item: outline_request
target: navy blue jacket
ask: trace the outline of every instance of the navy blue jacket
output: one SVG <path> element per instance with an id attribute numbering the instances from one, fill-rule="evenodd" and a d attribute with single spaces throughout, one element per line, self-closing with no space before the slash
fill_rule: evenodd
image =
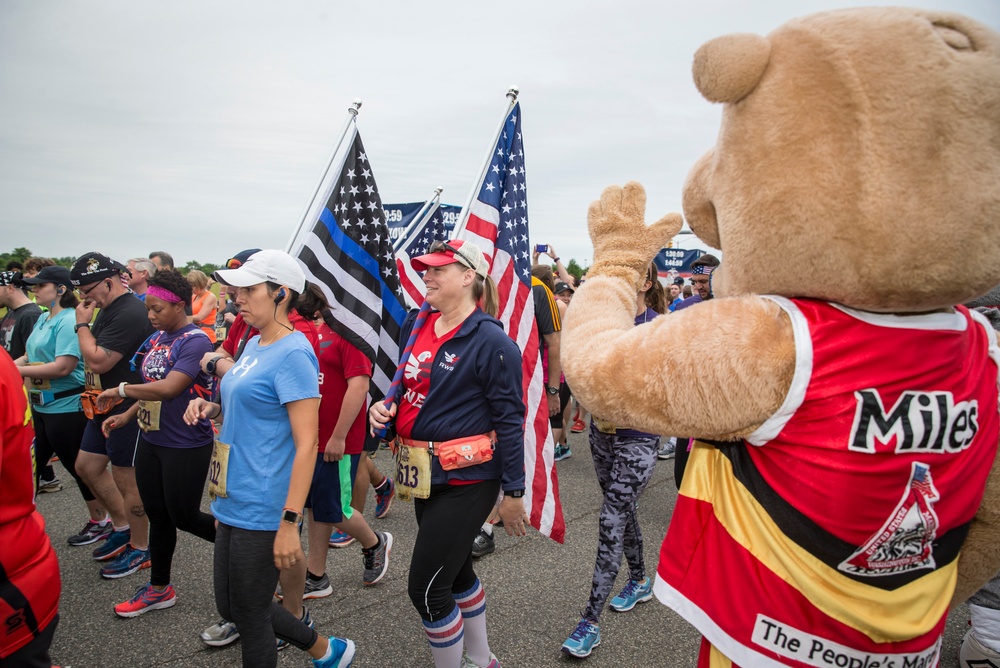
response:
<path id="1" fill-rule="evenodd" d="M 439 348 L 431 366 L 429 391 L 413 424 L 411 438 L 418 440 L 437 442 L 496 431 L 497 437 L 496 449 L 491 462 L 452 471 L 444 471 L 436 457 L 432 458 L 432 484 L 445 484 L 449 480 L 501 480 L 503 491 L 523 490 L 525 486 L 524 457 L 524 423 L 526 411 L 523 399 L 521 351 L 505 332 L 501 323 L 477 308 L 463 323 L 453 337 Z M 402 351 L 413 327 L 417 311 L 413 309 L 404 321 L 399 344 Z M 455 362 L 445 363 L 445 352 Z"/>

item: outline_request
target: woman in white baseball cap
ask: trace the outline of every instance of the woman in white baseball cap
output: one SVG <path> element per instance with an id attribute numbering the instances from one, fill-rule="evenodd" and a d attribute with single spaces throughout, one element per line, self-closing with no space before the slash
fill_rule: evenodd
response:
<path id="1" fill-rule="evenodd" d="M 192 425 L 200 418 L 224 419 L 209 471 L 209 490 L 214 499 L 211 509 L 219 523 L 215 545 L 214 580 L 217 609 L 223 618 L 235 622 L 243 642 L 243 666 L 275 667 L 277 660 L 275 637 L 310 653 L 316 666 L 341 668 L 351 664 L 355 650 L 353 641 L 318 636 L 307 613 L 300 620 L 272 600 L 280 571 L 305 559 L 298 530 L 316 459 L 319 397 L 318 362 L 310 342 L 289 322 L 289 314 L 306 285 L 304 273 L 296 260 L 280 250 L 261 250 L 236 269 L 218 270 L 215 275 L 224 284 L 237 287 L 236 303 L 246 322 L 260 333 L 250 338 L 239 360 L 221 379 L 219 404 L 200 399 L 192 400 L 184 417 Z"/>

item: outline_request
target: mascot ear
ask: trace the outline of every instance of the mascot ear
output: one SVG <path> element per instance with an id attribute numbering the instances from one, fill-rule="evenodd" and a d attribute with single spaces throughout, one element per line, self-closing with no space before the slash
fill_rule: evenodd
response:
<path id="1" fill-rule="evenodd" d="M 683 188 L 683 204 L 684 216 L 692 230 L 699 238 L 711 247 L 721 249 L 716 212 L 712 197 L 711 178 L 712 166 L 714 159 L 714 149 L 701 157 L 689 173 Z"/>
<path id="2" fill-rule="evenodd" d="M 702 45 L 695 54 L 693 65 L 693 77 L 696 86 L 705 98 L 712 102 L 727 103 L 737 102 L 750 94 L 759 83 L 769 61 L 771 50 L 771 43 L 767 39 L 758 35 L 744 33 L 727 35 L 716 38 Z"/>

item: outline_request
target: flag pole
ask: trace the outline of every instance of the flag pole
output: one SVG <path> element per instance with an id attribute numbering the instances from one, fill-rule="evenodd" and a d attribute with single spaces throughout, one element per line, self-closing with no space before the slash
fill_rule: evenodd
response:
<path id="1" fill-rule="evenodd" d="M 398 252 L 409 236 L 419 225 L 424 217 L 428 216 L 428 212 L 433 213 L 432 208 L 437 209 L 433 206 L 435 201 L 439 200 L 444 187 L 436 187 L 431 198 L 426 201 L 410 223 L 399 237 L 394 243 L 394 252 Z"/>
<path id="2" fill-rule="evenodd" d="M 300 222 L 289 240 L 286 251 L 290 253 L 294 252 L 294 245 L 302 229 L 308 223 L 307 219 L 322 188 L 329 174 L 335 159 L 338 154 L 352 123 L 355 123 L 363 101 L 357 97 L 348 108 L 348 118 L 346 119 L 336 146 L 330 155 L 327 165 L 320 178 L 301 216 Z"/>
<path id="3" fill-rule="evenodd" d="M 507 117 L 517 101 L 519 90 L 516 86 L 511 86 L 507 92 L 504 112 L 494 133 L 485 158 L 466 200 L 461 210 L 459 222 L 454 230 L 453 237 L 458 238 L 466 228 L 470 211 L 471 204 L 481 187 L 485 174 L 491 163 L 493 154 Z"/>

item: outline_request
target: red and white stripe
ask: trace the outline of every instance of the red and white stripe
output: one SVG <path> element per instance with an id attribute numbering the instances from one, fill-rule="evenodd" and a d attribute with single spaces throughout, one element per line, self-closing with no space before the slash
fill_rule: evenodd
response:
<path id="1" fill-rule="evenodd" d="M 396 263 L 401 286 L 407 299 L 409 308 L 418 308 L 422 305 L 426 295 L 426 287 L 420 275 L 411 265 L 411 259 L 409 253 L 405 250 L 401 250 L 396 253 Z"/>
<path id="2" fill-rule="evenodd" d="M 565 534 L 565 524 L 558 492 L 558 482 L 554 464 L 554 444 L 549 423 L 548 402 L 545 392 L 539 348 L 540 342 L 534 315 L 534 301 L 532 297 L 530 281 L 526 284 L 515 273 L 515 262 L 506 252 L 496 246 L 498 230 L 499 211 L 475 199 L 471 206 L 467 226 L 461 236 L 479 245 L 490 264 L 490 275 L 497 285 L 499 296 L 499 318 L 510 336 L 522 350 L 524 399 L 527 409 L 525 425 L 524 454 L 526 485 L 524 500 L 531 524 L 543 534 L 562 544 Z"/>

